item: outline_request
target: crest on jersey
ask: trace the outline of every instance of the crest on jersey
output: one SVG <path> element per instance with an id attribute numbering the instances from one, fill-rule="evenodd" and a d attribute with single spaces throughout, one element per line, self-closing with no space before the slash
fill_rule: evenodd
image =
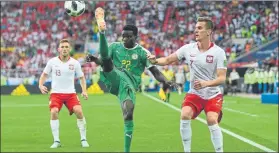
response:
<path id="1" fill-rule="evenodd" d="M 132 59 L 136 60 L 137 58 L 138 60 L 138 55 L 136 54 L 132 54 Z"/>
<path id="2" fill-rule="evenodd" d="M 69 67 L 70 70 L 74 70 L 74 65 L 72 64 L 70 64 Z"/>
<path id="3" fill-rule="evenodd" d="M 213 56 L 211 55 L 207 55 L 206 58 L 206 62 L 209 63 L 213 63 Z"/>

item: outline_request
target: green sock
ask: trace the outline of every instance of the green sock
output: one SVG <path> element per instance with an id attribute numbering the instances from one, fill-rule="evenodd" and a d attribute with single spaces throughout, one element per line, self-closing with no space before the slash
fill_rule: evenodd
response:
<path id="1" fill-rule="evenodd" d="M 167 93 L 167 98 L 166 102 L 169 102 L 170 97 L 170 93 Z"/>
<path id="2" fill-rule="evenodd" d="M 100 41 L 99 45 L 100 53 L 102 59 L 108 59 L 109 58 L 109 54 L 108 45 L 105 35 L 105 34 L 100 32 L 99 35 L 100 33 Z"/>
<path id="3" fill-rule="evenodd" d="M 130 152 L 131 141 L 132 139 L 133 129 L 134 123 L 133 125 L 133 120 L 129 121 L 125 121 L 124 126 L 125 126 L 124 128 L 125 132 L 124 139 L 124 145 L 125 149 L 124 147 L 124 152 Z"/>

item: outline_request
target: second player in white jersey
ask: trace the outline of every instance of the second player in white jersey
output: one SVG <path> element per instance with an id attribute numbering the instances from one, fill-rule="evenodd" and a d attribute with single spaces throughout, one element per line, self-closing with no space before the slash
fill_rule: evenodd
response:
<path id="1" fill-rule="evenodd" d="M 68 61 L 64 63 L 64 62 L 61 61 L 59 57 L 55 57 L 51 59 L 50 59 L 47 64 L 43 72 L 49 75 L 51 74 L 52 83 L 51 86 L 52 90 L 51 93 L 76 93 L 74 85 L 74 80 L 76 77 L 79 78 L 83 76 L 84 75 L 81 69 L 81 67 L 80 63 L 76 60 L 70 57 Z"/>
<path id="2" fill-rule="evenodd" d="M 203 80 L 207 81 L 209 80 L 213 80 L 217 78 L 216 69 L 226 69 L 226 56 L 224 50 L 215 44 L 212 43 L 209 49 L 205 52 L 201 52 L 199 51 L 197 43 L 193 43 L 189 44 L 186 44 L 176 51 L 177 56 L 180 61 L 183 58 L 185 58 L 187 63 L 188 63 L 190 70 L 190 85 L 191 87 L 189 93 L 192 93 L 198 95 L 202 98 L 205 99 L 209 99 L 221 93 L 219 86 L 213 87 L 206 87 L 199 90 L 194 89 L 194 81 L 197 80 Z"/>

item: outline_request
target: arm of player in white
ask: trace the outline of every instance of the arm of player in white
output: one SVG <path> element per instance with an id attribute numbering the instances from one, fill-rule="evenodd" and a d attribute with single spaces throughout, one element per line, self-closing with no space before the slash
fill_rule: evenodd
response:
<path id="1" fill-rule="evenodd" d="M 82 89 L 82 93 L 81 94 L 84 99 L 87 100 L 88 98 L 87 90 L 85 89 L 87 89 L 86 84 L 86 80 L 84 75 L 81 69 L 81 65 L 78 63 L 76 66 L 76 70 L 75 68 L 77 76 L 80 80 L 80 84 Z"/>
<path id="2" fill-rule="evenodd" d="M 44 70 L 43 71 L 43 72 L 40 77 L 39 82 L 39 87 L 40 91 L 44 94 L 47 94 L 48 92 L 48 90 L 46 86 L 44 86 L 44 84 L 46 80 L 47 79 L 49 74 L 51 73 L 52 69 L 52 60 L 51 60 L 49 61 L 48 61 L 46 66 Z"/>
<path id="3" fill-rule="evenodd" d="M 156 56 L 151 54 L 147 54 L 147 58 L 149 59 L 152 64 L 161 65 L 161 66 L 168 65 L 174 62 L 178 61 L 178 57 L 177 57 L 176 53 L 172 53 L 172 54 L 166 57 L 163 57 L 156 59 Z"/>
<path id="4" fill-rule="evenodd" d="M 48 75 L 47 74 L 43 72 L 40 77 L 39 82 L 39 87 L 40 91 L 44 94 L 47 94 L 48 92 L 48 91 L 47 87 L 43 85 L 48 77 Z"/>

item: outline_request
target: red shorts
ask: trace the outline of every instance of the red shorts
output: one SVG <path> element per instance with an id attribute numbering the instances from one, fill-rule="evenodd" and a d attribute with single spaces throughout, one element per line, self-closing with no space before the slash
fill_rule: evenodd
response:
<path id="1" fill-rule="evenodd" d="M 194 94 L 186 94 L 185 98 L 184 99 L 184 103 L 183 101 L 182 107 L 186 106 L 190 106 L 192 109 L 194 113 L 192 119 L 194 119 L 199 115 L 202 110 L 206 111 L 204 112 L 206 113 L 210 111 L 215 112 L 219 114 L 221 111 L 222 110 L 223 98 L 222 94 L 219 94 L 213 98 L 207 100 L 203 99 L 199 96 Z"/>
<path id="2" fill-rule="evenodd" d="M 60 111 L 64 103 L 65 105 L 68 109 L 70 113 L 71 116 L 73 113 L 73 107 L 77 105 L 80 105 L 80 102 L 78 96 L 77 97 L 76 93 L 65 94 L 61 93 L 52 93 L 50 96 L 49 108 L 51 109 L 55 107 L 59 109 L 59 111 Z"/>

